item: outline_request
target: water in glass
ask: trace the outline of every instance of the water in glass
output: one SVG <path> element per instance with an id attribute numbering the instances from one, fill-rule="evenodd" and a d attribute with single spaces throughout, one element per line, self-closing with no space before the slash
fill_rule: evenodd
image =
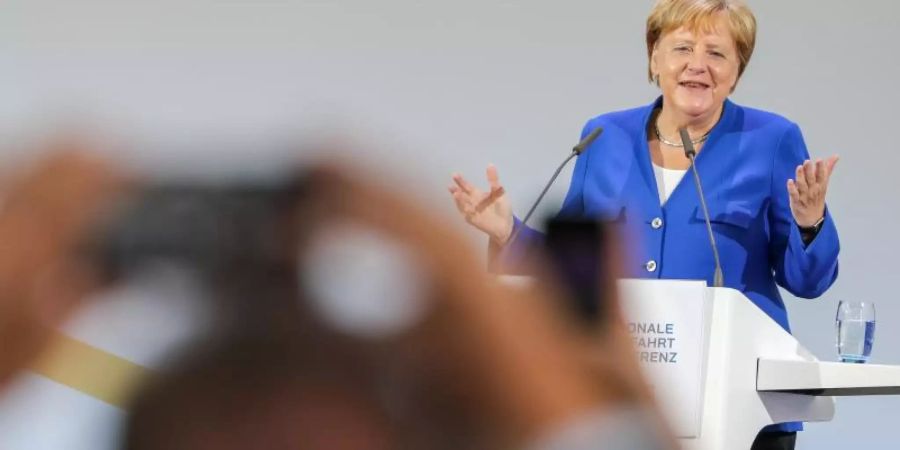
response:
<path id="1" fill-rule="evenodd" d="M 838 354 L 843 362 L 864 363 L 868 360 L 871 354 L 874 340 L 875 326 L 874 304 L 863 302 L 842 302 L 839 305 L 836 317 L 837 339 Z"/>

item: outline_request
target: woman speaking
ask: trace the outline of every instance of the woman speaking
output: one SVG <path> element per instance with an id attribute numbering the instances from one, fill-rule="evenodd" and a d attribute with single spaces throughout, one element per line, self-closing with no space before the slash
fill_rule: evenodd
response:
<path id="1" fill-rule="evenodd" d="M 789 332 L 787 314 L 777 286 L 806 299 L 820 296 L 837 279 L 839 243 L 837 231 L 825 204 L 825 194 L 837 157 L 811 161 L 798 125 L 776 114 L 738 105 L 729 100 L 754 51 L 756 20 L 747 5 L 735 0 L 660 0 L 648 16 L 646 34 L 650 80 L 660 88 L 662 95 L 648 106 L 600 115 L 588 121 L 581 137 L 602 126 L 605 132 L 578 158 L 561 214 L 618 220 L 635 233 L 640 245 L 630 249 L 632 266 L 624 268 L 627 275 L 640 278 L 701 279 L 712 281 L 714 262 L 697 189 L 687 173 L 692 161 L 686 158 L 679 130 L 685 128 L 697 152 L 695 163 L 700 174 L 724 273 L 724 285 L 739 290 Z M 460 212 L 469 223 L 488 234 L 493 247 L 502 247 L 507 257 L 539 244 L 544 236 L 515 219 L 508 198 L 502 194 L 496 168 L 489 166 L 486 173 L 492 194 L 480 190 L 457 174 L 450 191 Z M 793 449 L 799 422 L 768 426 L 759 436 L 752 449 Z M 514 231 L 518 234 L 514 242 L 508 242 Z"/>

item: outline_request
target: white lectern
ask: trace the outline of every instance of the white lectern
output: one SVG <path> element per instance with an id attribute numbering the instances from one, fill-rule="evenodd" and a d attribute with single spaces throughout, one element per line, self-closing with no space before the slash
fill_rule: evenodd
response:
<path id="1" fill-rule="evenodd" d="M 900 394 L 900 366 L 864 365 L 820 362 L 809 352 L 740 292 L 729 288 L 707 288 L 705 282 L 668 280 L 624 280 L 620 282 L 623 308 L 635 341 L 645 374 L 655 391 L 666 416 L 685 449 L 706 450 L 726 450 L 749 449 L 759 429 L 770 424 L 793 421 L 827 421 L 833 418 L 835 407 L 834 395 Z"/>

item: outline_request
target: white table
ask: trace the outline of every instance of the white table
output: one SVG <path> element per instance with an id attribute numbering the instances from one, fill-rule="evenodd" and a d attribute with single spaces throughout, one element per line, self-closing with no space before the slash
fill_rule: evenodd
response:
<path id="1" fill-rule="evenodd" d="M 823 396 L 900 395 L 900 366 L 833 362 L 784 360 L 759 358 L 758 362 L 757 377 L 757 392 L 776 392 Z"/>

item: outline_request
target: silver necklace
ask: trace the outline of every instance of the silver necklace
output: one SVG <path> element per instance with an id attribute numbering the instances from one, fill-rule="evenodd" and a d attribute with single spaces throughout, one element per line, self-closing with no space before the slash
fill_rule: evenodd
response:
<path id="1" fill-rule="evenodd" d="M 654 123 L 654 128 L 656 136 L 660 142 L 671 147 L 682 148 L 684 147 L 683 143 L 678 143 L 666 140 L 661 134 L 657 123 Z M 704 142 L 708 139 L 711 130 L 702 136 L 696 139 L 691 140 L 691 143 L 696 146 L 697 145 Z"/>

